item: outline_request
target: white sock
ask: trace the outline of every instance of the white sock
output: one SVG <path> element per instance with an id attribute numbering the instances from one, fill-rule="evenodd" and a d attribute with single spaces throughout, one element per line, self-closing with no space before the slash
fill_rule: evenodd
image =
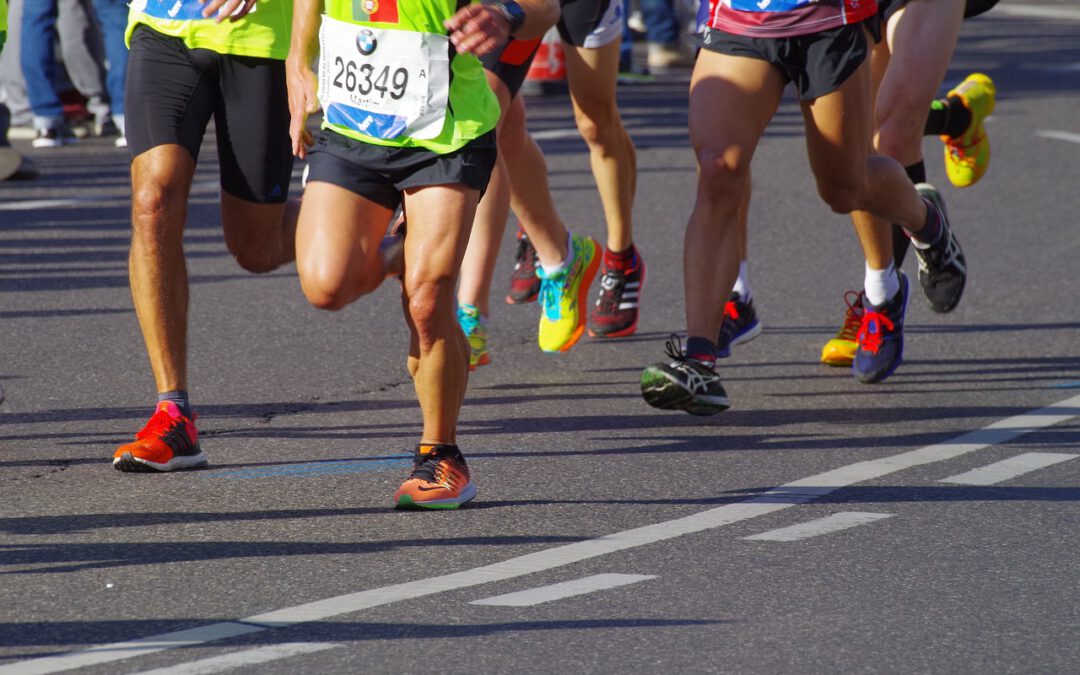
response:
<path id="1" fill-rule="evenodd" d="M 544 265 L 541 261 L 541 266 L 545 278 L 550 278 L 564 271 L 572 264 L 574 257 L 574 250 L 573 245 L 572 234 L 568 229 L 567 234 L 567 244 L 568 252 L 566 258 L 556 266 L 550 266 Z"/>
<path id="2" fill-rule="evenodd" d="M 900 285 L 899 278 L 892 263 L 882 270 L 874 270 L 867 261 L 865 268 L 864 291 L 868 303 L 875 306 L 880 306 L 893 297 L 899 291 Z"/>
<path id="3" fill-rule="evenodd" d="M 747 261 L 740 261 L 739 274 L 734 286 L 733 291 L 741 298 L 743 302 L 748 302 L 751 298 L 751 290 L 748 282 Z"/>

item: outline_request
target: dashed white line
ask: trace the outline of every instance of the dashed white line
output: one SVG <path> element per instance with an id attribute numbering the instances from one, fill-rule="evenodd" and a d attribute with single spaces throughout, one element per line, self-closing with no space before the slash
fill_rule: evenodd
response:
<path id="1" fill-rule="evenodd" d="M 748 540 L 758 540 L 784 542 L 796 541 L 826 534 L 837 532 L 890 517 L 895 514 L 888 514 L 864 512 L 840 512 L 826 517 L 749 536 L 742 538 Z"/>
<path id="2" fill-rule="evenodd" d="M 979 468 L 943 479 L 937 482 L 957 484 L 985 486 L 1003 482 L 1031 472 L 1070 460 L 1080 455 L 1064 453 L 1050 453 L 1033 452 L 1026 453 Z"/>
<path id="3" fill-rule="evenodd" d="M 1046 130 L 1035 131 L 1035 135 L 1046 138 L 1080 144 L 1080 134 L 1062 131 Z"/>
<path id="4" fill-rule="evenodd" d="M 312 643 L 299 642 L 295 643 L 284 643 L 232 653 L 168 667 L 141 672 L 136 675 L 209 675 L 248 666 L 255 665 L 299 655 L 323 651 L 342 646 L 334 643 Z"/>
<path id="5" fill-rule="evenodd" d="M 1006 14 L 1029 18 L 1069 19 L 1080 20 L 1080 8 L 1055 5 L 1024 5 L 1000 4 L 988 15 L 999 14 Z"/>
<path id="6" fill-rule="evenodd" d="M 469 602 L 468 604 L 515 607 L 525 607 L 618 587 L 656 578 L 656 575 L 636 575 L 608 573 L 593 575 L 574 580 L 531 589 L 523 591 L 509 593 Z"/>
<path id="7" fill-rule="evenodd" d="M 846 487 L 914 467 L 959 457 L 1080 416 L 1080 395 L 1042 408 L 1005 419 L 938 444 L 874 460 L 860 462 L 785 484 L 742 502 L 725 505 L 679 518 L 515 557 L 505 561 L 445 575 L 356 592 L 256 615 L 234 622 L 223 622 L 185 631 L 154 636 L 0 666 L 0 674 L 44 674 L 121 660 L 153 652 L 226 638 L 233 635 L 325 619 L 397 602 L 554 569 L 600 556 L 717 528 L 809 502 Z"/>

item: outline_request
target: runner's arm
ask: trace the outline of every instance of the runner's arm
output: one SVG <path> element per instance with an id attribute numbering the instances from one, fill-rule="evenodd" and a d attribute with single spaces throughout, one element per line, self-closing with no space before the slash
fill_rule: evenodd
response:
<path id="1" fill-rule="evenodd" d="M 499 48 L 510 38 L 511 22 L 506 13 L 493 4 L 485 3 L 473 3 L 462 8 L 446 22 L 451 41 L 459 52 L 482 56 Z M 518 4 L 524 13 L 524 21 L 513 32 L 513 37 L 519 39 L 530 39 L 540 37 L 555 24 L 559 17 L 559 0 L 520 0 Z"/>
<path id="2" fill-rule="evenodd" d="M 294 155 L 303 159 L 306 155 L 306 147 L 312 144 L 313 140 L 306 128 L 306 120 L 308 115 L 317 111 L 319 107 L 317 95 L 317 78 L 312 67 L 318 52 L 318 33 L 321 20 L 322 0 L 294 0 L 292 31 L 289 52 L 286 59 L 286 72 L 290 117 L 290 134 Z"/>

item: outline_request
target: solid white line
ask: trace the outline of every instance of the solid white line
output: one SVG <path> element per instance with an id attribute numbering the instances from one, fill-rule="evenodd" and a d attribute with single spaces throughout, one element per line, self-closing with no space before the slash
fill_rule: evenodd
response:
<path id="1" fill-rule="evenodd" d="M 656 575 L 634 575 L 609 573 L 593 575 L 574 580 L 531 589 L 523 591 L 509 593 L 469 602 L 468 604 L 515 607 L 525 607 L 631 584 L 656 578 Z"/>
<path id="2" fill-rule="evenodd" d="M 264 663 L 303 654 L 318 652 L 342 646 L 332 643 L 284 643 L 222 655 L 201 660 L 138 673 L 137 675 L 208 675 L 247 666 Z"/>
<path id="3" fill-rule="evenodd" d="M 1034 132 L 1036 135 L 1042 137 L 1056 140 L 1060 140 L 1080 144 L 1080 134 L 1073 133 L 1069 132 L 1048 130 L 1042 130 Z"/>
<path id="4" fill-rule="evenodd" d="M 800 540 L 840 531 L 893 516 L 895 514 L 887 514 L 864 512 L 841 512 L 826 517 L 745 537 L 742 539 L 787 542 Z"/>
<path id="5" fill-rule="evenodd" d="M 942 443 L 884 458 L 857 463 L 786 484 L 742 502 L 725 505 L 677 519 L 624 531 L 528 554 L 497 563 L 445 575 L 352 593 L 269 612 L 242 619 L 243 623 L 230 622 L 215 624 L 204 628 L 242 626 L 251 631 L 321 620 L 401 601 L 554 569 L 596 557 L 724 526 L 809 502 L 842 488 L 916 466 L 947 460 L 1022 436 L 1080 415 L 1080 396 L 1075 396 L 1043 408 L 1002 420 Z M 51 673 L 105 662 L 122 660 L 147 653 L 228 637 L 209 634 L 202 640 L 177 641 L 175 635 L 194 633 L 201 629 L 179 633 L 153 636 L 130 642 L 99 646 L 80 651 L 0 666 L 0 674 Z"/>
<path id="6" fill-rule="evenodd" d="M 937 482 L 970 485 L 991 485 L 1018 477 L 1025 474 L 1072 459 L 1080 455 L 1064 453 L 1052 453 L 1030 452 L 1007 459 L 976 469 L 942 479 Z"/>
<path id="7" fill-rule="evenodd" d="M 1054 5 L 1024 5 L 998 4 L 988 15 L 1001 13 L 1030 18 L 1043 18 L 1080 20 L 1080 9 L 1073 7 L 1066 7 Z"/>

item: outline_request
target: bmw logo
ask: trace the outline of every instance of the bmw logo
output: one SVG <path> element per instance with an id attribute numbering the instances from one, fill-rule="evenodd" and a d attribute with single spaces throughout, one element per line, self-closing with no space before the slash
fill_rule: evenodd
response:
<path id="1" fill-rule="evenodd" d="M 356 44 L 359 52 L 365 56 L 371 55 L 376 49 L 377 45 L 377 41 L 371 30 L 363 29 L 358 33 L 356 40 Z"/>

